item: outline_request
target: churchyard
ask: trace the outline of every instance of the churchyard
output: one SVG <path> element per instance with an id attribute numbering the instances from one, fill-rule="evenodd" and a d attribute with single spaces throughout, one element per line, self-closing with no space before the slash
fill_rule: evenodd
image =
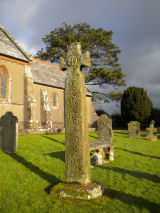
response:
<path id="1" fill-rule="evenodd" d="M 60 182 L 65 182 L 65 143 L 65 137 L 64 133 L 52 135 L 37 135 L 19 136 L 18 141 L 18 150 L 16 154 L 8 154 L 0 151 L 0 213 L 29 212 L 58 212 L 76 212 L 97 212 L 101 213 L 106 212 L 124 212 L 128 213 L 133 212 L 159 212 L 160 206 L 160 140 L 154 141 L 150 141 L 143 138 L 139 139 L 133 139 L 128 137 L 128 130 L 114 130 L 112 142 L 115 143 L 114 156 L 114 160 L 108 163 L 91 169 L 91 181 L 96 182 L 103 185 L 105 190 L 103 196 L 99 198 L 90 201 L 59 198 L 50 194 L 51 188 Z M 97 141 L 97 132 L 89 132 L 89 141 Z M 146 133 L 141 134 L 142 136 Z"/>
<path id="2" fill-rule="evenodd" d="M 12 112 L 8 112 L 0 118 L 0 146 L 2 151 L 0 153 L 0 166 L 1 170 L 0 177 L 0 212 L 81 212 L 158 212 L 160 208 L 160 173 L 159 169 L 160 163 L 160 142 L 155 135 L 154 121 L 151 122 L 150 127 L 146 129 L 148 135 L 140 133 L 140 123 L 135 121 L 131 121 L 128 126 L 128 131 L 112 130 L 112 120 L 106 115 L 102 115 L 97 119 L 98 128 L 98 132 L 88 132 L 87 105 L 85 82 L 81 67 L 91 65 L 89 52 L 81 53 L 81 44 L 78 42 L 69 45 L 67 54 L 65 58 L 61 58 L 61 68 L 67 69 L 67 74 L 65 80 L 65 133 L 41 135 L 18 136 L 18 119 Z"/>

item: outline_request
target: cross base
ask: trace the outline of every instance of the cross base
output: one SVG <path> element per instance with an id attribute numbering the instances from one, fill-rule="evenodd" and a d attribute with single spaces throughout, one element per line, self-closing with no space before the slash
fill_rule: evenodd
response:
<path id="1" fill-rule="evenodd" d="M 52 188 L 50 192 L 51 196 L 56 196 L 64 198 L 76 199 L 85 200 L 91 200 L 102 196 L 104 190 L 102 185 L 96 183 L 92 183 L 85 185 L 83 185 L 76 183 L 67 184 L 69 183 L 60 183 L 58 184 Z"/>

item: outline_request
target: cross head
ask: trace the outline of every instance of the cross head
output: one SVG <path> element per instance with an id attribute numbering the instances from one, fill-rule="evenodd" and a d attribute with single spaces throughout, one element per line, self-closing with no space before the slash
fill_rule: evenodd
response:
<path id="1" fill-rule="evenodd" d="M 81 51 L 81 43 L 79 42 L 75 42 L 68 46 L 68 50 L 67 55 L 65 59 L 61 57 L 60 60 L 60 67 L 63 71 L 69 68 L 71 68 L 75 67 L 80 69 L 80 70 L 85 66 L 90 67 L 91 65 L 90 58 L 90 54 L 87 50 L 86 52 L 82 54 Z"/>

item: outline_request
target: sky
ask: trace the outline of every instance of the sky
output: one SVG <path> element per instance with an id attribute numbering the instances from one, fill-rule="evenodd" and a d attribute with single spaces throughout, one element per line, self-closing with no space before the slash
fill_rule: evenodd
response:
<path id="1" fill-rule="evenodd" d="M 119 46 L 122 51 L 119 56 L 119 61 L 126 76 L 127 87 L 123 88 L 124 89 L 130 86 L 135 86 L 146 89 L 154 107 L 160 108 L 160 97 L 159 93 L 160 89 L 160 0 L 0 0 L 0 23 L 18 42 L 28 53 L 33 55 L 44 46 L 42 38 L 52 30 L 61 26 L 63 22 L 72 25 L 83 22 L 85 22 L 96 28 L 102 27 L 104 30 L 113 30 L 113 43 Z M 113 103 L 109 104 L 100 104 L 96 107 L 106 110 L 109 114 L 117 112 L 120 112 L 120 107 Z"/>

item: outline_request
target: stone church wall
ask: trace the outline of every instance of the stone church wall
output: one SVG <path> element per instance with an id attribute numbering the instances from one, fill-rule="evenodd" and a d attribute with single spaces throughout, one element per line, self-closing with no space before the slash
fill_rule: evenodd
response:
<path id="1" fill-rule="evenodd" d="M 48 106 L 50 110 L 49 113 L 51 114 L 50 117 L 50 118 L 52 122 L 52 128 L 64 128 L 64 90 L 62 89 L 57 89 L 52 87 L 42 86 L 44 85 L 33 84 L 33 94 L 36 100 L 38 100 L 37 105 L 37 119 L 39 123 L 39 125 L 43 127 L 43 123 L 45 122 L 45 118 L 43 118 L 42 113 L 43 107 L 42 109 L 41 98 L 41 90 L 43 90 L 47 92 L 48 98 Z M 53 105 L 53 95 L 56 94 L 57 98 L 57 105 L 55 108 Z"/>
<path id="2" fill-rule="evenodd" d="M 7 82 L 8 82 L 7 87 L 7 98 L 5 99 L 0 99 L 0 116 L 4 115 L 7 111 L 12 111 L 14 115 L 18 117 L 19 123 L 19 127 L 23 129 L 24 113 L 24 71 L 24 67 L 25 63 L 22 62 L 20 65 L 17 61 L 18 60 L 11 59 L 11 61 L 3 59 L 0 58 L 0 66 L 2 66 L 6 69 L 8 73 L 8 77 Z"/>
<path id="3" fill-rule="evenodd" d="M 27 96 L 28 92 L 32 94 L 36 101 L 34 108 L 35 113 L 34 117 L 37 123 L 36 129 L 43 129 L 47 128 L 54 129 L 64 129 L 64 90 L 56 88 L 33 83 L 32 76 L 26 77 L 26 68 L 31 66 L 27 63 L 23 62 L 13 59 L 7 58 L 0 56 L 0 66 L 4 66 L 8 73 L 8 83 L 7 98 L 6 100 L 0 99 L 0 117 L 6 113 L 7 111 L 11 111 L 18 118 L 18 122 L 19 132 L 23 134 L 23 133 L 28 134 L 29 132 L 23 130 L 27 128 L 26 123 L 29 122 L 28 115 L 28 109 L 26 104 Z M 95 127 L 94 125 L 97 118 L 92 101 L 91 97 L 87 97 L 88 117 L 89 127 Z M 42 100 L 42 91 L 47 94 L 47 99 L 46 103 L 49 110 L 45 111 Z M 56 95 L 57 106 L 53 106 L 53 96 Z M 26 78 L 30 80 L 27 81 L 28 88 L 26 85 Z M 49 121 L 51 122 L 47 122 L 47 118 Z M 34 129 L 35 133 L 37 131 Z"/>

